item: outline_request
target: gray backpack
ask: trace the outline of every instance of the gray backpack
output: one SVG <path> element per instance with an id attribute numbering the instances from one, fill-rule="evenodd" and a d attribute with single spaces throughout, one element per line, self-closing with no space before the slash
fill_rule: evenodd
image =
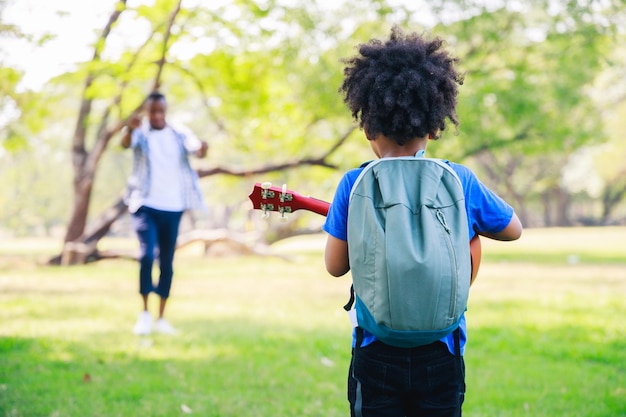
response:
<path id="1" fill-rule="evenodd" d="M 454 170 L 446 163 L 436 159 L 416 157 L 381 158 L 368 164 L 360 174 L 352 188 L 348 211 L 348 245 L 358 327 L 366 330 L 386 344 L 401 347 L 415 347 L 431 343 L 445 337 L 456 329 L 466 308 L 469 292 L 471 269 L 468 227 L 462 185 Z"/>

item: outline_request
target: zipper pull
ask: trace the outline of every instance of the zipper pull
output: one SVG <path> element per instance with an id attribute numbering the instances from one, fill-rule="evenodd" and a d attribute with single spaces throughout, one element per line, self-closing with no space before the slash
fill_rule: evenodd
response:
<path id="1" fill-rule="evenodd" d="M 438 220 L 444 228 L 448 234 L 451 234 L 451 231 L 447 224 L 445 220 L 445 217 L 442 212 L 438 209 L 436 211 L 436 216 Z"/>

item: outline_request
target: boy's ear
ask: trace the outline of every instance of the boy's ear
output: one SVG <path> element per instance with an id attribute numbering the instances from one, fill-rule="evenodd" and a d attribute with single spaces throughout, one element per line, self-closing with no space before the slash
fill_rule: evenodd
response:
<path id="1" fill-rule="evenodd" d="M 367 129 L 364 129 L 364 133 L 368 141 L 376 140 L 377 136 L 375 137 L 370 134 Z"/>
<path id="2" fill-rule="evenodd" d="M 437 139 L 438 130 L 436 130 L 433 132 L 428 134 L 428 139 L 433 140 L 433 139 Z"/>

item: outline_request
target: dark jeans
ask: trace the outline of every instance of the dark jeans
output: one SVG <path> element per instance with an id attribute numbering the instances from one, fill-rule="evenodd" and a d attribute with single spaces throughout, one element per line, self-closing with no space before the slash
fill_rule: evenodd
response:
<path id="1" fill-rule="evenodd" d="M 171 212 L 158 210 L 143 206 L 132 216 L 132 223 L 140 242 L 140 294 L 146 295 L 153 291 L 163 298 L 169 297 L 173 274 L 173 261 L 180 222 L 183 212 Z M 152 277 L 152 270 L 157 247 L 160 270 L 158 285 L 154 288 Z"/>
<path id="2" fill-rule="evenodd" d="M 451 354 L 443 343 L 437 342 L 430 345 L 409 349 L 392 347 L 376 341 L 366 347 L 354 349 L 348 380 L 348 395 L 352 417 L 460 417 L 462 404 L 464 399 L 463 387 L 464 361 L 460 361 L 463 373 L 459 372 L 455 356 Z"/>

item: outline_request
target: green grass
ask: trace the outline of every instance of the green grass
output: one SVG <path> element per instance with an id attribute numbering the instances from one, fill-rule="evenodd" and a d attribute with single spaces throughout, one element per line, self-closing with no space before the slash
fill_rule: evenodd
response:
<path id="1" fill-rule="evenodd" d="M 342 308 L 349 288 L 349 278 L 332 279 L 323 269 L 323 237 L 306 237 L 281 244 L 276 250 L 289 255 L 291 260 L 255 257 L 210 259 L 201 257 L 196 246 L 177 253 L 176 274 L 167 316 L 179 330 L 177 337 L 158 335 L 141 338 L 130 333 L 141 303 L 137 292 L 137 265 L 130 261 L 105 261 L 92 265 L 68 268 L 39 266 L 38 262 L 59 248 L 57 241 L 3 241 L 0 245 L 0 417 L 77 416 L 182 416 L 188 411 L 197 416 L 344 416 L 349 414 L 345 394 L 346 371 L 349 360 L 350 328 Z M 466 354 L 468 390 L 464 407 L 464 416 L 626 417 L 626 337 L 623 322 L 626 315 L 626 228 L 584 229 L 527 230 L 520 242 L 502 243 L 483 240 L 483 265 L 472 291 L 468 312 L 469 338 Z M 133 242 L 108 240 L 103 245 L 133 247 Z"/>

